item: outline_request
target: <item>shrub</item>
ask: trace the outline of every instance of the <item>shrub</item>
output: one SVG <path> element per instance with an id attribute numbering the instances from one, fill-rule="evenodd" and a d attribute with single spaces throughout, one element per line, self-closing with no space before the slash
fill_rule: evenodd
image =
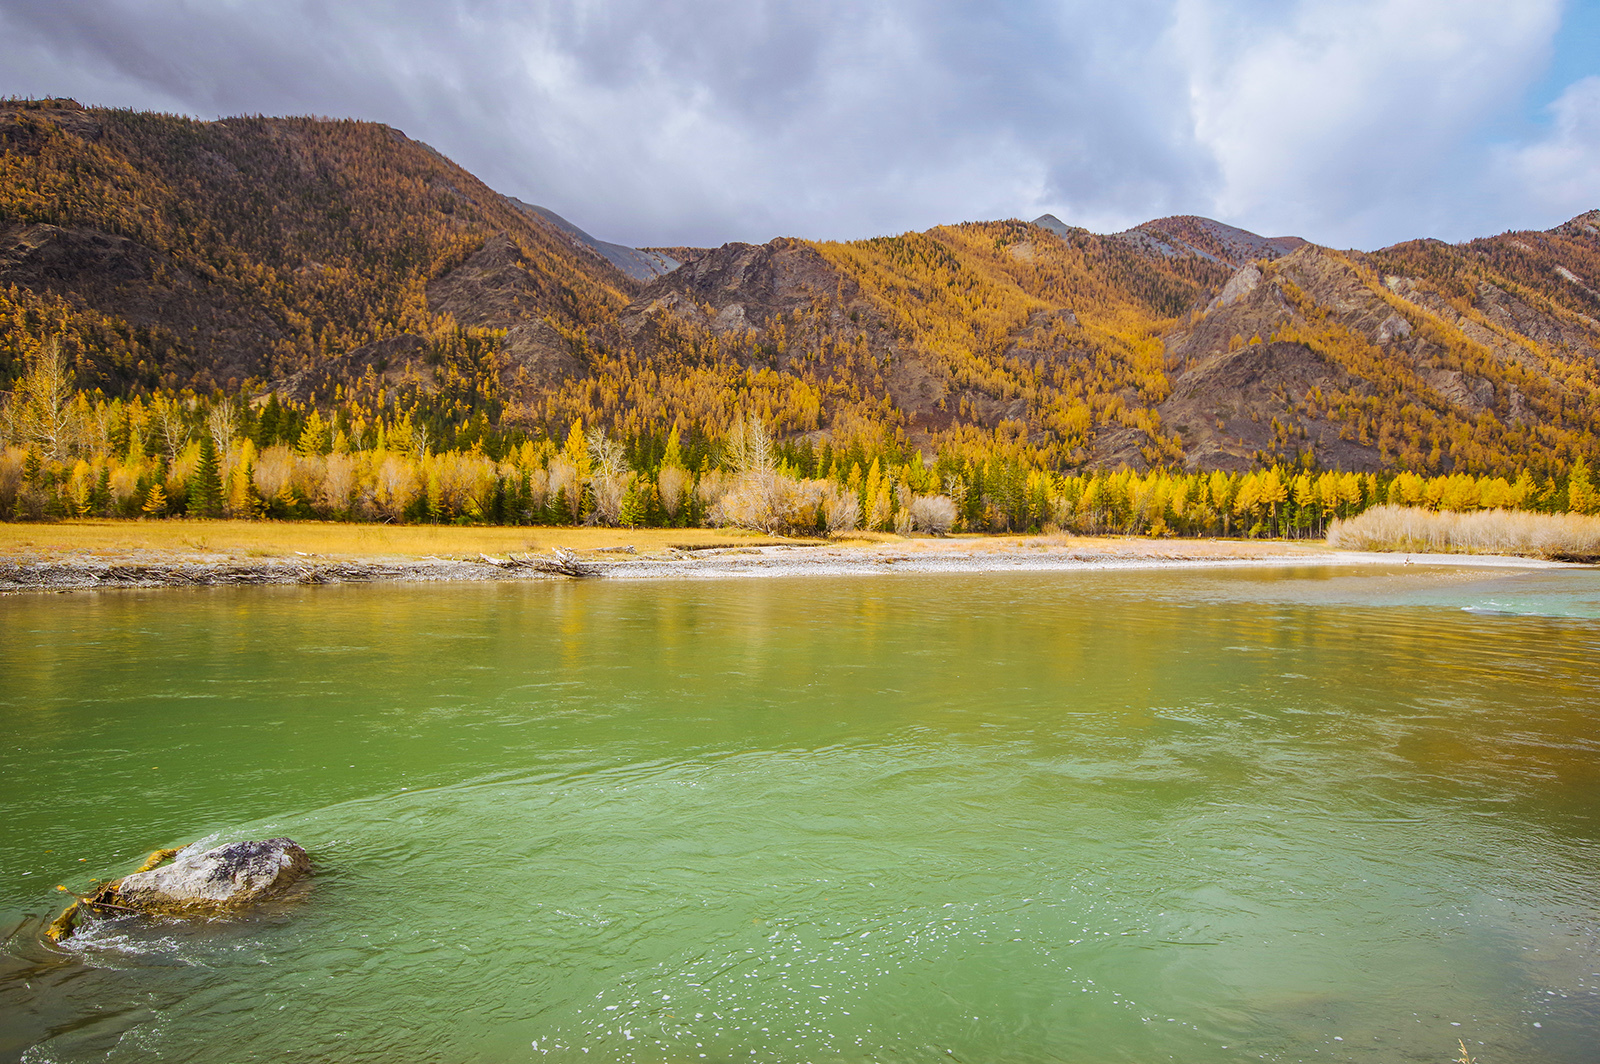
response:
<path id="1" fill-rule="evenodd" d="M 914 497 L 910 506 L 910 515 L 916 529 L 938 536 L 943 536 L 953 527 L 957 514 L 955 503 L 947 495 Z"/>
<path id="2" fill-rule="evenodd" d="M 830 536 L 836 536 L 856 529 L 860 521 L 860 504 L 855 492 L 847 488 L 841 489 L 829 481 L 823 489 L 822 503 L 824 519 L 827 531 Z"/>
<path id="3" fill-rule="evenodd" d="M 711 524 L 748 528 L 775 534 L 805 533 L 815 528 L 817 508 L 822 499 L 822 487 L 817 481 L 800 481 L 769 470 L 758 470 L 739 477 L 732 488 L 715 501 L 708 515 Z"/>
<path id="4" fill-rule="evenodd" d="M 1556 558 L 1584 558 L 1600 556 L 1600 518 L 1573 514 L 1552 514 L 1499 510 L 1466 513 L 1438 512 L 1412 507 L 1380 505 L 1347 520 L 1336 520 L 1330 527 L 1327 538 L 1329 546 L 1352 550 L 1502 554 Z"/>

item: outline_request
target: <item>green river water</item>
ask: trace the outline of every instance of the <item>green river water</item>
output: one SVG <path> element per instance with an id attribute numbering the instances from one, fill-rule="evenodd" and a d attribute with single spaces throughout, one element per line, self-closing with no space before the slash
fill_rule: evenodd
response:
<path id="1" fill-rule="evenodd" d="M 1370 569 L 1206 570 L 208 590 L 0 598 L 0 1061 L 390 1062 L 655 1061 L 1159 1062 L 1453 1060 L 1461 1038 L 1480 1064 L 1594 1064 L 1600 1052 L 1600 573 L 1379 567 Z M 282 835 L 304 843 L 317 869 L 306 898 L 238 923 L 189 926 L 101 923 L 60 949 L 39 940 L 68 887 L 125 873 L 156 846 Z"/>

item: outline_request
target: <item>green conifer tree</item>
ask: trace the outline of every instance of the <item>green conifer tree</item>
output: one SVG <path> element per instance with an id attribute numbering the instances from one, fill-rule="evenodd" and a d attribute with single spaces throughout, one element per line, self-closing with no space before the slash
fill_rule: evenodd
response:
<path id="1" fill-rule="evenodd" d="M 113 502 L 110 481 L 110 465 L 101 465 L 96 483 L 90 498 L 90 510 L 99 515 L 108 517 L 112 515 L 111 511 Z"/>
<path id="2" fill-rule="evenodd" d="M 645 513 L 644 524 L 649 527 L 662 527 L 666 522 L 667 517 L 656 482 L 652 480 L 646 480 L 642 491 L 645 501 Z"/>
<path id="3" fill-rule="evenodd" d="M 224 495 L 218 455 L 210 433 L 202 433 L 200 441 L 199 461 L 191 480 L 190 493 L 190 510 L 198 516 L 217 519 L 222 516 Z"/>
<path id="4" fill-rule="evenodd" d="M 633 478 L 629 483 L 620 504 L 618 523 L 627 528 L 636 528 L 646 523 L 648 515 L 647 497 L 640 487 L 639 478 Z"/>
<path id="5" fill-rule="evenodd" d="M 284 412 L 278 398 L 277 393 L 273 392 L 270 396 L 257 425 L 255 441 L 258 447 L 264 448 L 273 445 L 277 440 L 280 430 Z"/>

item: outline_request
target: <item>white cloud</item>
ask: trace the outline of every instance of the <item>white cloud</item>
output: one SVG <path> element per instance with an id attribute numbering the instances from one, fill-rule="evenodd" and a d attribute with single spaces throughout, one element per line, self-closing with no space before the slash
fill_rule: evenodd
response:
<path id="1" fill-rule="evenodd" d="M 1495 149 L 1482 134 L 1487 121 L 1514 109 L 1547 60 L 1562 0 L 1018 0 L 887 0 L 873 6 L 834 0 L 400 0 L 380 5 L 329 5 L 307 0 L 0 0 L 0 93 L 71 94 L 90 102 L 201 114 L 328 114 L 384 121 L 434 145 L 500 190 L 552 207 L 601 237 L 638 244 L 762 240 L 772 236 L 855 237 L 976 218 L 1055 212 L 1068 221 L 1108 231 L 1166 213 L 1207 213 L 1246 227 L 1365 247 L 1423 234 L 1456 239 L 1527 223 L 1530 206 L 1568 202 L 1593 181 L 1593 89 L 1573 89 L 1557 107 L 1551 137 L 1535 145 Z"/>
<path id="2" fill-rule="evenodd" d="M 1214 203 L 1218 214 L 1272 230 L 1292 231 L 1326 242 L 1366 247 L 1410 235 L 1467 236 L 1499 205 L 1474 202 L 1478 189 L 1471 188 L 1475 131 L 1515 107 L 1522 91 L 1541 70 L 1560 16 L 1559 0 L 1363 0 L 1344 4 L 1306 3 L 1255 15 L 1216 0 L 1181 0 L 1173 36 L 1189 64 L 1194 122 L 1199 138 L 1213 154 L 1223 177 Z"/>
<path id="3" fill-rule="evenodd" d="M 1555 122 L 1548 136 L 1525 146 L 1504 148 L 1498 161 L 1497 174 L 1508 198 L 1522 199 L 1548 219 L 1562 220 L 1600 207 L 1600 77 L 1587 77 L 1569 86 L 1550 108 Z"/>

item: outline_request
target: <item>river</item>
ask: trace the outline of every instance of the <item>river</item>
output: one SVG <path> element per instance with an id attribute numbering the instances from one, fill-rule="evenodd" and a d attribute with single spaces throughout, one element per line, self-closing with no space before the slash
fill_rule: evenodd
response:
<path id="1" fill-rule="evenodd" d="M 346 586 L 11 596 L 0 607 L 0 1061 L 905 1061 L 1006 1062 L 1444 1061 L 1466 1048 L 1483 1064 L 1594 1064 L 1600 1053 L 1600 574 L 1587 570 L 1482 570 L 1412 566 L 509 584 Z M 96 925 L 60 950 L 39 941 L 68 888 L 125 873 L 161 845 L 291 835 L 311 851 L 317 874 L 305 899 L 230 925 Z"/>

